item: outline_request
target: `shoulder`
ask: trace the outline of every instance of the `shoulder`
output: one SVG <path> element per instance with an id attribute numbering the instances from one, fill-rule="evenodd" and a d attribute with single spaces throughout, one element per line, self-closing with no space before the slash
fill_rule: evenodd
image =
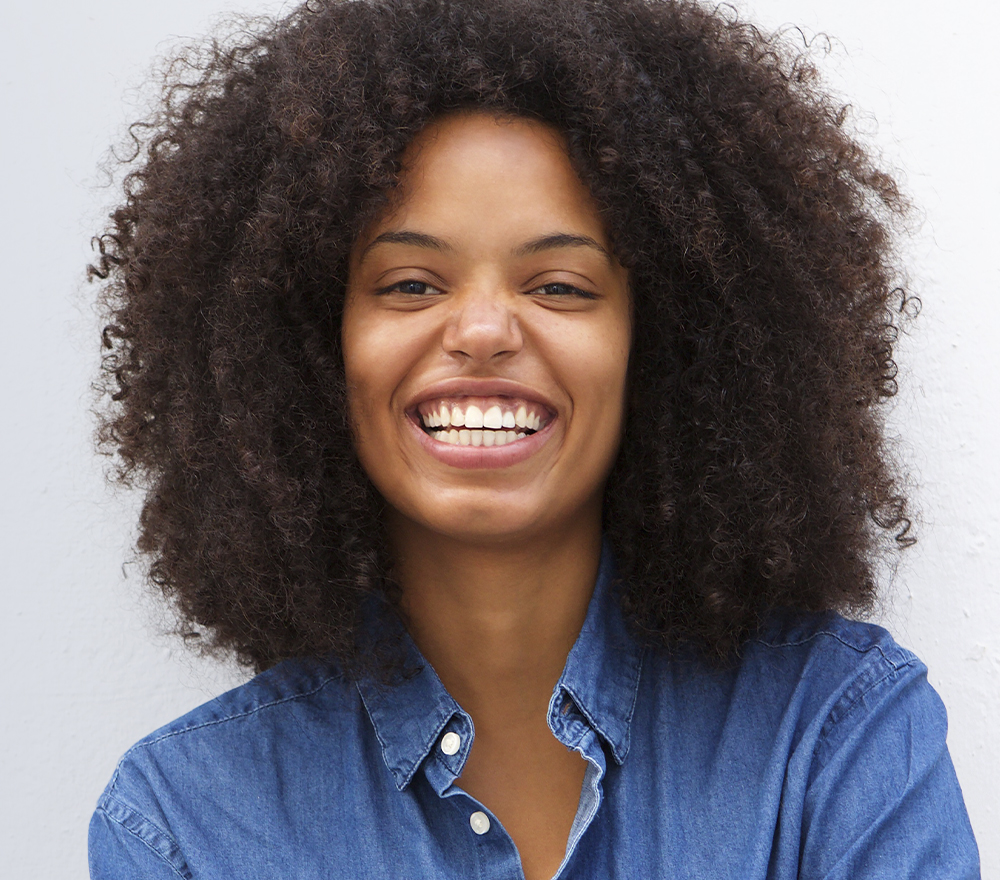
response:
<path id="1" fill-rule="evenodd" d="M 847 619 L 835 613 L 777 616 L 747 646 L 743 660 L 743 674 L 767 675 L 789 700 L 823 724 L 817 735 L 817 745 L 825 744 L 840 724 L 874 709 L 878 698 L 891 699 L 898 711 L 909 713 L 919 710 L 921 714 L 935 717 L 942 726 L 946 723 L 943 703 L 927 681 L 925 665 L 913 652 L 899 645 L 888 631 L 881 626 Z"/>
<path id="2" fill-rule="evenodd" d="M 748 647 L 747 660 L 763 669 L 784 670 L 784 690 L 799 739 L 791 742 L 782 799 L 795 805 L 796 817 L 801 816 L 802 873 L 809 876 L 840 877 L 881 876 L 979 876 L 977 851 L 960 789 L 947 748 L 947 715 L 943 702 L 928 681 L 926 666 L 910 651 L 898 645 L 886 629 L 829 614 L 776 622 Z"/>
<path id="3" fill-rule="evenodd" d="M 733 737 L 764 763 L 781 754 L 806 760 L 810 774 L 851 731 L 866 724 L 874 713 L 884 720 L 892 716 L 902 727 L 919 718 L 925 741 L 930 735 L 943 745 L 946 723 L 945 707 L 926 679 L 926 667 L 913 652 L 897 644 L 888 631 L 879 626 L 847 619 L 835 613 L 774 615 L 744 647 L 735 663 L 721 669 L 712 669 L 697 659 L 653 655 L 648 659 L 645 687 L 659 694 L 658 706 L 669 713 L 671 725 L 691 726 L 691 741 L 702 744 L 706 739 Z"/>
<path id="4" fill-rule="evenodd" d="M 838 693 L 846 699 L 859 696 L 866 689 L 877 686 L 879 682 L 899 676 L 924 676 L 927 668 L 913 652 L 899 645 L 887 630 L 878 625 L 847 619 L 833 612 L 819 614 L 784 614 L 773 617 L 757 636 L 749 641 L 740 662 L 740 671 L 771 675 L 791 687 L 799 688 L 804 684 L 817 690 Z"/>
<path id="5" fill-rule="evenodd" d="M 747 645 L 749 653 L 760 652 L 762 656 L 779 656 L 821 658 L 845 663 L 852 669 L 865 659 L 897 669 L 919 661 L 912 652 L 896 643 L 891 634 L 879 625 L 848 619 L 835 612 L 815 613 L 788 613 L 776 613 Z"/>
<path id="6" fill-rule="evenodd" d="M 805 690 L 817 697 L 847 694 L 877 683 L 881 679 L 901 674 L 923 675 L 927 668 L 913 652 L 899 645 L 887 630 L 878 625 L 847 619 L 834 612 L 814 613 L 782 612 L 771 616 L 755 636 L 746 641 L 734 662 L 715 669 L 693 654 L 669 655 L 654 651 L 647 658 L 651 676 L 670 679 L 673 686 L 694 687 L 706 695 L 715 692 L 732 696 L 750 687 L 759 699 L 767 698 L 782 703 L 794 693 Z"/>
<path id="7" fill-rule="evenodd" d="M 814 773 L 852 731 L 871 726 L 876 716 L 883 736 L 894 727 L 908 727 L 917 720 L 924 729 L 922 739 L 944 745 L 947 723 L 944 705 L 927 680 L 927 667 L 913 652 L 899 645 L 888 631 L 879 625 L 850 620 L 835 613 L 775 616 L 746 647 L 739 670 L 741 679 L 767 683 L 759 689 L 783 704 L 781 716 L 787 722 L 794 716 L 799 734 L 811 745 Z"/>
<path id="8" fill-rule="evenodd" d="M 940 771 L 957 792 L 947 748 L 947 712 L 941 699 L 927 679 L 927 667 L 913 652 L 899 645 L 886 629 L 831 613 L 777 617 L 748 645 L 737 674 L 743 701 L 770 700 L 776 742 L 783 740 L 788 756 L 788 772 L 810 795 L 846 787 L 853 778 L 858 792 L 873 784 L 884 792 L 904 792 L 921 774 Z"/>
<path id="9" fill-rule="evenodd" d="M 296 842 L 308 836 L 329 841 L 332 833 L 326 817 L 340 814 L 378 786 L 377 757 L 368 720 L 356 684 L 319 662 L 287 662 L 208 702 L 145 737 L 126 752 L 98 802 L 91 825 L 90 846 L 96 877 L 104 877 L 105 866 L 127 863 L 142 867 L 112 876 L 234 876 L 233 865 L 242 865 L 240 876 L 278 876 L 302 854 L 295 851 Z"/>
<path id="10" fill-rule="evenodd" d="M 330 666 L 314 661 L 289 661 L 268 670 L 240 686 L 218 696 L 149 734 L 133 746 L 126 756 L 154 749 L 160 744 L 176 739 L 188 739 L 200 736 L 225 736 L 235 727 L 241 727 L 241 732 L 278 730 L 297 719 L 307 718 L 316 711 L 335 716 L 354 710 L 358 700 L 355 686 Z"/>
<path id="11" fill-rule="evenodd" d="M 925 665 L 881 627 L 825 613 L 776 615 L 744 647 L 737 662 L 723 669 L 713 669 L 697 659 L 651 655 L 646 687 L 651 696 L 644 720 L 655 736 L 642 761 L 643 772 L 658 765 L 659 752 L 669 751 L 665 766 L 685 768 L 669 776 L 671 796 L 695 810 L 726 817 L 719 825 L 728 834 L 742 826 L 749 840 L 759 834 L 762 853 L 776 845 L 798 869 L 798 876 L 844 878 L 887 876 L 975 876 L 976 848 L 946 745 L 947 719 L 944 705 L 927 680 Z M 937 871 L 927 859 L 960 869 Z M 710 835 L 710 848 L 719 846 L 719 839 Z"/>
<path id="12" fill-rule="evenodd" d="M 117 803 L 129 805 L 149 815 L 160 811 L 163 786 L 184 788 L 188 784 L 202 784 L 206 776 L 236 782 L 251 771 L 259 783 L 261 773 L 280 772 L 280 765 L 308 762 L 309 754 L 335 740 L 342 748 L 359 735 L 364 713 L 356 686 L 328 665 L 315 661 L 290 661 L 268 670 L 243 685 L 214 698 L 141 739 L 124 754 L 98 805 L 104 810 Z M 268 762 L 261 759 L 280 750 L 280 760 Z"/>

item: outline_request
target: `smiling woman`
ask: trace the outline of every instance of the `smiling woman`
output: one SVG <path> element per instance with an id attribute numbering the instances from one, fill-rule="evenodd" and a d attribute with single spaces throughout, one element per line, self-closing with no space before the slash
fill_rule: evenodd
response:
<path id="1" fill-rule="evenodd" d="M 603 490 L 621 441 L 631 329 L 627 273 L 614 257 L 597 206 L 570 162 L 562 135 L 539 121 L 465 112 L 438 118 L 420 133 L 404 154 L 394 202 L 358 239 L 351 262 L 342 325 L 344 366 L 359 461 L 387 504 L 384 516 L 409 629 L 450 692 L 476 721 L 477 737 L 461 774 L 463 789 L 489 807 L 512 837 L 528 876 L 551 877 L 562 860 L 577 807 L 586 762 L 552 736 L 544 712 L 572 641 L 583 623 L 600 552 Z M 515 754 L 507 746 L 512 736 L 520 743 Z M 557 650 L 538 651 L 548 641 Z"/>
<path id="2" fill-rule="evenodd" d="M 214 45 L 196 83 L 166 82 L 166 99 L 126 180 L 126 197 L 100 242 L 109 400 L 102 438 L 121 458 L 121 477 L 147 483 L 139 547 L 151 556 L 151 580 L 175 601 L 188 630 L 262 674 L 155 733 L 129 751 L 100 800 L 90 828 L 93 878 L 242 877 L 821 878 L 976 877 L 977 852 L 945 743 L 945 713 L 918 660 L 881 629 L 839 616 L 871 606 L 879 561 L 912 542 L 905 498 L 883 445 L 881 404 L 895 393 L 894 341 L 909 300 L 898 289 L 891 228 L 906 202 L 844 128 L 844 115 L 816 90 L 808 61 L 750 27 L 684 0 L 319 0 L 228 49 Z"/>

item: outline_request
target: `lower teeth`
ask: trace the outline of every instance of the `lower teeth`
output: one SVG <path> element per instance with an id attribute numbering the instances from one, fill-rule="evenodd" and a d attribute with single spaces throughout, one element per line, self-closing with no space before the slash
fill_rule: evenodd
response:
<path id="1" fill-rule="evenodd" d="M 477 429 L 452 429 L 429 432 L 434 439 L 451 445 L 472 446 L 501 446 L 522 439 L 528 435 L 524 431 Z"/>

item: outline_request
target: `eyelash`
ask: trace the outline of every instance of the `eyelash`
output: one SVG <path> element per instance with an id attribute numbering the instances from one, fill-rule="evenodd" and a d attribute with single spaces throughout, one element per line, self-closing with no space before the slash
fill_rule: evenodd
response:
<path id="1" fill-rule="evenodd" d="M 426 295 L 426 289 L 438 290 L 433 285 L 417 280 L 407 279 L 378 290 L 377 293 L 380 295 L 396 292 L 418 296 Z M 400 290 L 406 286 L 418 286 L 425 289 L 421 292 Z"/>
<path id="2" fill-rule="evenodd" d="M 549 296 L 573 296 L 585 299 L 596 299 L 595 295 L 576 286 L 560 282 L 554 282 L 543 285 L 535 290 L 544 290 L 547 288 L 564 288 L 563 292 L 559 293 L 550 293 Z"/>
<path id="3" fill-rule="evenodd" d="M 393 292 L 398 292 L 415 296 L 427 296 L 426 289 L 437 290 L 433 285 L 417 280 L 404 280 L 376 291 L 380 296 Z M 556 297 L 573 296 L 585 299 L 597 299 L 594 294 L 572 285 L 561 282 L 551 282 L 529 291 L 529 293 L 554 288 L 560 288 L 560 292 L 551 292 L 546 295 Z M 400 289 L 408 286 L 416 286 L 424 289 L 420 291 L 406 290 Z"/>

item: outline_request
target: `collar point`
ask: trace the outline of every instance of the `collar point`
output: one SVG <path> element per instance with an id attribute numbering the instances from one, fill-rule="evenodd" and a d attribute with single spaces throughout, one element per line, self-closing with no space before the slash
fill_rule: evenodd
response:
<path id="1" fill-rule="evenodd" d="M 405 773 L 402 771 L 397 769 L 393 769 L 392 774 L 395 786 L 399 792 L 403 792 L 409 785 L 412 780 L 413 774 L 411 773 Z"/>

